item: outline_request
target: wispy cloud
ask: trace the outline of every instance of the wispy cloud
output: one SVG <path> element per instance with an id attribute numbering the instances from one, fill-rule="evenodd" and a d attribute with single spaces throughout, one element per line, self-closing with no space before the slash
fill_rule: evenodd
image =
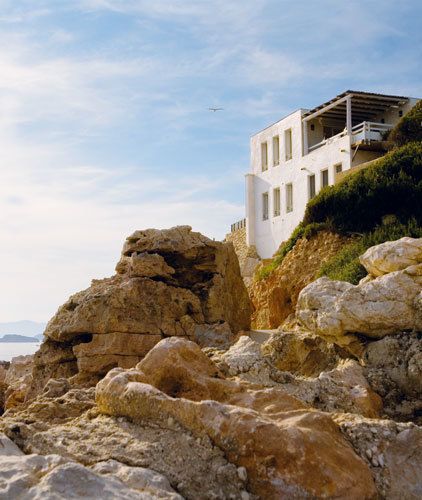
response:
<path id="1" fill-rule="evenodd" d="M 298 107 L 312 106 L 348 87 L 420 95 L 420 29 L 416 21 L 421 11 L 420 1 L 378 2 L 355 0 L 347 3 L 330 0 L 288 2 L 283 0 L 77 0 L 70 2 L 39 0 L 35 8 L 31 0 L 0 0 L 0 264 L 1 284 L 0 319 L 10 320 L 30 317 L 44 321 L 67 295 L 89 284 L 89 278 L 111 274 L 124 237 L 136 228 L 189 224 L 213 237 L 223 237 L 226 228 L 243 214 L 243 173 L 248 169 L 248 135 Z M 223 105 L 224 113 L 208 113 L 209 105 Z"/>

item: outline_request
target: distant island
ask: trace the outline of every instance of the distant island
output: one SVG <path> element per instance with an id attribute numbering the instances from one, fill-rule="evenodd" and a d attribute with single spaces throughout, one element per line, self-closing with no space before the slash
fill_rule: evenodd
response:
<path id="1" fill-rule="evenodd" d="M 40 336 L 36 336 L 32 337 L 15 334 L 7 334 L 0 338 L 0 343 L 35 343 L 40 342 L 41 339 Z"/>

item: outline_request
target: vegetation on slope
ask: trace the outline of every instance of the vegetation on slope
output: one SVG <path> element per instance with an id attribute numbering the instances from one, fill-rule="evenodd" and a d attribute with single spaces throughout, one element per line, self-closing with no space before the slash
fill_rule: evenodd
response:
<path id="1" fill-rule="evenodd" d="M 394 142 L 396 146 L 401 146 L 409 142 L 413 142 L 422 141 L 422 99 L 405 115 L 391 131 L 388 137 L 388 140 Z"/>
<path id="2" fill-rule="evenodd" d="M 406 236 L 418 238 L 422 237 L 422 228 L 417 223 L 415 219 L 412 219 L 405 224 L 399 223 L 394 216 L 387 216 L 380 227 L 379 225 L 372 231 L 354 239 L 351 243 L 347 244 L 332 258 L 322 265 L 317 276 L 327 276 L 334 280 L 347 281 L 354 284 L 358 284 L 361 279 L 366 276 L 367 273 L 364 267 L 360 264 L 359 258 L 369 247 L 388 241 L 396 240 Z"/>

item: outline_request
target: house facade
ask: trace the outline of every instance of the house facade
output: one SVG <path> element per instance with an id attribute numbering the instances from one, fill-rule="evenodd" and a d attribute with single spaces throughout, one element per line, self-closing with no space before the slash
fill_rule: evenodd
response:
<path id="1" fill-rule="evenodd" d="M 246 242 L 248 246 L 254 246 L 261 258 L 271 258 L 282 242 L 287 240 L 303 218 L 307 202 L 324 187 L 335 184 L 348 171 L 386 154 L 384 138 L 388 132 L 419 100 L 414 98 L 353 91 L 349 90 L 311 110 L 299 109 L 251 137 L 251 163 L 250 172 L 246 174 L 246 221 L 232 225 L 232 231 L 241 224 L 246 224 Z"/>

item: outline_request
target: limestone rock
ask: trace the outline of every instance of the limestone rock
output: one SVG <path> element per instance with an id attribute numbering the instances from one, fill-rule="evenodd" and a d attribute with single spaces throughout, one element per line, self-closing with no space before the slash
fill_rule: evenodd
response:
<path id="1" fill-rule="evenodd" d="M 45 331 L 45 340 L 35 358 L 34 379 L 30 393 L 31 398 L 38 393 L 50 378 L 74 377 L 74 381 L 95 384 L 110 368 L 118 366 L 125 368 L 133 366 L 163 337 L 180 336 L 196 340 L 202 345 L 215 345 L 226 346 L 238 331 L 249 328 L 251 311 L 248 295 L 242 280 L 236 255 L 231 244 L 213 241 L 185 226 L 163 230 L 154 230 L 137 231 L 126 240 L 115 276 L 100 280 L 94 280 L 89 288 L 73 295 L 58 311 L 48 324 Z"/>
<path id="2" fill-rule="evenodd" d="M 225 241 L 232 243 L 239 261 L 240 271 L 246 286 L 249 288 L 252 284 L 254 273 L 261 260 L 256 250 L 256 246 L 248 246 L 246 242 L 246 227 L 235 230 L 225 236 Z"/>
<path id="3" fill-rule="evenodd" d="M 64 458 L 57 455 L 25 455 L 5 435 L 0 435 L 0 497 L 27 500 L 48 498 L 61 499 L 76 499 L 97 498 L 112 500 L 118 498 L 130 500 L 147 499 L 182 500 L 181 496 L 174 491 L 165 477 L 149 469 L 127 466 L 112 460 L 99 463 L 92 469 Z"/>
<path id="4" fill-rule="evenodd" d="M 140 467 L 143 475 L 145 469 L 151 469 L 167 477 L 173 487 L 177 489 L 185 498 L 195 500 L 199 498 L 210 500 L 217 498 L 231 498 L 241 500 L 247 495 L 246 488 L 247 478 L 239 478 L 236 466 L 226 460 L 222 451 L 212 444 L 209 439 L 196 439 L 175 421 L 165 420 L 159 424 L 144 422 L 138 425 L 132 424 L 125 419 L 99 415 L 93 400 L 93 388 L 88 389 L 72 389 L 63 396 L 57 397 L 38 396 L 36 400 L 9 411 L 0 422 L 0 428 L 27 453 L 47 455 L 53 453 L 61 456 L 67 461 L 75 460 L 86 466 L 92 466 L 95 471 L 107 474 L 116 474 L 129 487 L 133 476 L 139 480 L 137 471 Z M 121 462 L 134 468 L 127 472 L 121 470 Z M 110 458 L 120 462 L 118 465 L 109 463 Z"/>
<path id="5" fill-rule="evenodd" d="M 355 340 L 353 333 L 358 333 L 371 338 L 381 338 L 387 335 L 407 330 L 422 330 L 422 264 L 387 274 L 364 284 L 355 286 L 344 282 L 332 281 L 324 277 L 317 280 L 306 287 L 299 296 L 296 313 L 297 318 L 306 328 L 330 341 L 342 345 L 346 345 Z"/>
<path id="6" fill-rule="evenodd" d="M 417 239 L 408 237 L 404 237 L 395 241 L 388 241 L 379 245 L 374 246 L 368 249 L 364 254 L 360 256 L 360 262 L 373 277 L 378 277 L 395 271 L 399 271 L 411 266 L 422 263 L 422 238 Z"/>
<path id="7" fill-rule="evenodd" d="M 420 334 L 414 333 L 401 333 L 395 335 L 387 336 L 380 340 L 369 343 L 365 350 L 363 358 L 365 365 L 365 375 L 374 390 L 382 397 L 384 404 L 384 412 L 391 418 L 403 421 L 413 421 L 422 425 L 422 339 Z"/>
<path id="8" fill-rule="evenodd" d="M 202 347 L 228 348 L 233 340 L 233 335 L 228 323 L 224 322 L 225 323 L 207 324 L 195 325 L 192 340 Z"/>
<path id="9" fill-rule="evenodd" d="M 270 338 L 262 347 L 263 353 L 270 357 L 272 363 L 277 369 L 295 374 L 299 374 L 305 376 L 312 376 L 319 375 L 321 372 L 334 367 L 339 358 L 335 348 L 332 344 L 328 344 L 322 337 L 304 332 L 275 332 Z"/>
<path id="10" fill-rule="evenodd" d="M 20 456 L 24 455 L 24 454 L 16 444 L 8 438 L 5 434 L 1 433 L 0 434 L 0 457 L 7 456 Z"/>
<path id="11" fill-rule="evenodd" d="M 420 472 L 422 468 L 422 428 L 408 423 L 397 423 L 390 420 L 377 420 L 365 418 L 355 415 L 339 414 L 334 417 L 346 438 L 350 441 L 356 451 L 371 469 L 381 498 L 388 500 L 404 499 L 409 500 L 416 500 L 422 497 L 422 477 Z"/>
<path id="12" fill-rule="evenodd" d="M 295 345 L 294 334 L 277 332 L 273 334 L 267 342 L 262 345 L 245 336 L 240 337 L 239 341 L 227 351 L 210 353 L 211 358 L 226 375 L 234 376 L 245 381 L 270 387 L 277 387 L 305 404 L 327 412 L 348 412 L 374 418 L 379 417 L 382 410 L 382 400 L 373 390 L 364 375 L 364 370 L 356 361 L 349 359 L 342 359 L 333 352 L 333 358 L 329 354 L 331 350 L 327 347 L 323 357 L 319 357 L 324 348 L 324 340 L 314 343 L 312 336 L 304 334 L 301 338 L 310 341 L 309 347 L 319 346 L 321 350 L 315 357 L 309 356 L 309 362 L 305 361 L 307 350 L 294 349 Z M 288 371 L 281 371 L 276 364 L 278 360 L 280 365 L 286 356 L 286 365 L 297 369 L 296 374 Z M 313 371 L 312 376 L 303 377 L 303 372 Z M 319 358 L 321 364 L 316 363 Z"/>
<path id="13" fill-rule="evenodd" d="M 342 439 L 332 420 L 325 414 L 305 408 L 303 404 L 278 389 L 267 389 L 225 379 L 219 370 L 202 352 L 196 344 L 182 339 L 171 338 L 160 341 L 133 370 L 112 369 L 96 387 L 96 400 L 100 411 L 109 415 L 130 417 L 135 423 L 146 420 L 153 422 L 176 421 L 200 439 L 206 436 L 224 451 L 231 462 L 246 469 L 251 491 L 263 498 L 298 497 L 339 497 L 374 498 L 376 492 L 369 470 Z"/>
<path id="14" fill-rule="evenodd" d="M 23 356 L 18 356 L 13 358 L 7 371 L 4 378 L 4 383 L 6 387 L 4 393 L 4 408 L 7 409 L 18 405 L 24 401 L 29 390 L 32 380 L 33 359 L 33 355 L 27 355 Z"/>
<path id="15" fill-rule="evenodd" d="M 129 274 L 133 277 L 156 277 L 169 278 L 176 272 L 172 267 L 167 265 L 165 260 L 162 256 L 157 254 L 141 253 L 140 254 L 134 253 L 130 257 L 130 263 Z"/>

